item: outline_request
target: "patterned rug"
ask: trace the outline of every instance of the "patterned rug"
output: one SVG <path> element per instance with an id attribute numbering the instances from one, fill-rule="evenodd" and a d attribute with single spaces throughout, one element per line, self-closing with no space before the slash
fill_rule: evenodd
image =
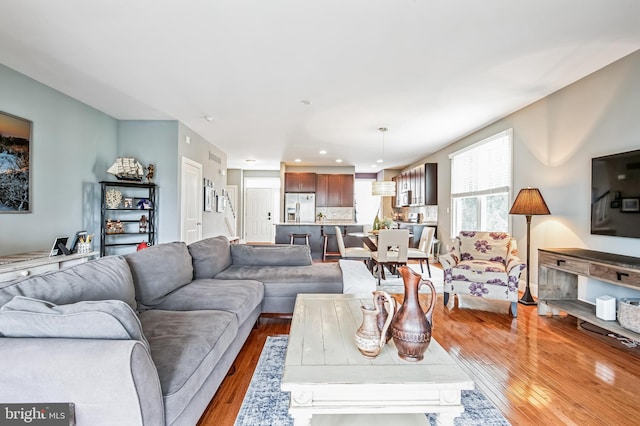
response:
<path id="1" fill-rule="evenodd" d="M 269 337 L 261 354 L 259 361 L 235 422 L 235 426 L 289 426 L 293 424 L 292 418 L 288 416 L 289 394 L 280 390 L 280 382 L 283 370 L 288 338 L 287 336 Z M 459 417 L 455 419 L 455 425 L 462 426 L 498 426 L 509 425 L 502 415 L 478 389 L 470 391 L 462 391 L 462 402 L 465 407 L 464 413 Z M 435 415 L 427 415 L 431 425 L 436 425 Z"/>
<path id="2" fill-rule="evenodd" d="M 433 265 L 430 266 L 431 272 L 431 277 L 429 277 L 426 267 L 424 267 L 425 271 L 421 272 L 419 264 L 409 264 L 408 266 L 417 273 L 421 273 L 424 279 L 430 280 L 433 284 L 437 293 L 443 293 L 444 275 L 443 270 Z M 404 293 L 404 288 L 403 279 L 395 276 L 386 270 L 385 271 L 386 280 L 381 280 L 380 286 L 376 286 L 378 290 L 383 290 L 390 294 L 395 293 L 400 294 Z M 430 291 L 427 286 L 423 285 L 418 292 L 423 293 L 429 293 Z"/>

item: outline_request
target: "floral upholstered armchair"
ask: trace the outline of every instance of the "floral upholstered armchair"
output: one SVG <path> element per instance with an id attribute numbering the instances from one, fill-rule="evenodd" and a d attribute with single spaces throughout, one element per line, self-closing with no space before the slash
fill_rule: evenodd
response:
<path id="1" fill-rule="evenodd" d="M 455 238 L 452 248 L 448 254 L 440 256 L 439 260 L 444 270 L 444 304 L 448 305 L 449 293 L 469 295 L 486 298 L 511 301 L 511 314 L 517 317 L 518 284 L 520 275 L 526 265 L 518 256 L 516 242 L 508 233 L 498 232 L 485 232 L 463 231 Z"/>

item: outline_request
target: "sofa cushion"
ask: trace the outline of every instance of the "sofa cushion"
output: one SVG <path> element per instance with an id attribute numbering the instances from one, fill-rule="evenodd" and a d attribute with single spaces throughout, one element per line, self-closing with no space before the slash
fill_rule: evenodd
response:
<path id="1" fill-rule="evenodd" d="M 238 333 L 238 326 L 234 314 L 221 311 L 179 311 L 149 310 L 140 314 L 143 329 L 151 348 L 151 354 L 157 369 L 161 385 L 165 409 L 165 424 L 172 424 L 200 389 Z"/>
<path id="2" fill-rule="evenodd" d="M 244 323 L 248 317 L 262 302 L 264 295 L 264 286 L 262 282 L 245 280 L 231 280 L 204 279 L 196 280 L 185 286 L 169 294 L 160 304 L 156 305 L 156 309 L 171 310 L 220 310 L 236 314 L 239 324 Z"/>
<path id="3" fill-rule="evenodd" d="M 244 266 L 232 265 L 224 271 L 217 275 L 217 279 L 249 279 L 263 281 L 265 288 L 265 297 L 282 296 L 294 296 L 299 293 L 342 293 L 343 288 L 342 279 L 342 273 L 338 263 L 328 263 L 305 266 Z"/>
<path id="4" fill-rule="evenodd" d="M 56 305 L 46 301 L 17 296 L 0 308 L 0 336 L 10 337 L 67 338 L 125 340 L 138 340 L 148 347 L 148 343 L 143 333 L 139 319 L 130 306 L 121 300 L 86 301 L 65 305 Z"/>
<path id="5" fill-rule="evenodd" d="M 131 270 L 135 287 L 136 299 L 141 303 L 143 308 L 152 307 L 161 302 L 166 295 L 190 282 L 193 277 L 193 268 L 190 254 L 184 242 L 174 242 L 153 246 L 146 249 L 129 254 L 125 256 Z"/>
<path id="6" fill-rule="evenodd" d="M 232 265 L 243 266 L 247 265 L 254 266 L 301 266 L 312 265 L 312 260 L 309 246 L 295 245 L 272 245 L 256 246 L 241 244 L 234 244 L 230 246 L 232 261 Z"/>
<path id="7" fill-rule="evenodd" d="M 191 256 L 193 265 L 194 279 L 212 278 L 231 264 L 230 242 L 225 236 L 219 236 L 202 240 L 188 245 L 188 249 Z"/>
<path id="8" fill-rule="evenodd" d="M 60 270 L 53 271 L 18 280 L 0 283 L 0 306 L 12 300 L 14 296 L 22 296 L 44 300 L 60 305 L 64 305 L 87 300 L 120 300 L 125 302 L 135 309 L 136 305 L 132 275 L 126 260 L 120 256 L 108 256 Z"/>
<path id="9" fill-rule="evenodd" d="M 506 264 L 508 248 L 511 238 L 509 234 L 502 232 L 486 232 L 464 231 L 459 234 L 460 240 L 460 252 L 461 260 L 487 260 L 501 262 Z"/>

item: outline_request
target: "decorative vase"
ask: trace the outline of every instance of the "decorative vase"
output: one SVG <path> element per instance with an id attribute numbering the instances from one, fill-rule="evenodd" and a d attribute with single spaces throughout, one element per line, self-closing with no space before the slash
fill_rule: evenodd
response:
<path id="1" fill-rule="evenodd" d="M 404 300 L 393 318 L 391 325 L 392 336 L 400 358 L 404 360 L 413 362 L 422 360 L 431 340 L 432 330 L 432 315 L 436 299 L 436 290 L 430 281 L 422 279 L 421 275 L 406 266 L 402 266 L 398 269 L 404 281 Z M 430 304 L 426 314 L 422 309 L 419 303 L 419 288 L 426 284 L 431 288 L 431 295 Z"/>
<path id="2" fill-rule="evenodd" d="M 373 222 L 373 231 L 375 231 L 379 230 L 381 226 L 379 218 L 377 214 L 376 215 Z"/>
<path id="3" fill-rule="evenodd" d="M 387 293 L 383 291 L 373 291 L 374 298 L 374 302 L 378 309 L 378 313 L 376 318 L 378 329 L 382 332 L 387 321 L 389 316 L 393 317 L 395 310 L 395 300 Z M 387 327 L 385 335 L 385 343 L 388 343 L 392 336 L 390 327 Z M 389 305 L 388 309 L 385 305 Z"/>
<path id="4" fill-rule="evenodd" d="M 378 355 L 386 343 L 386 334 L 394 314 L 388 315 L 382 329 L 378 328 L 377 317 L 379 310 L 378 305 L 373 305 L 363 305 L 361 308 L 363 315 L 363 322 L 357 330 L 354 338 L 356 345 L 361 353 L 365 358 L 372 359 Z"/>

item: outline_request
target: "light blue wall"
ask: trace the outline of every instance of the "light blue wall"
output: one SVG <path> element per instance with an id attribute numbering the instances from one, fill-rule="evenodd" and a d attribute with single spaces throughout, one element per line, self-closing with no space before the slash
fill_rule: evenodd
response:
<path id="1" fill-rule="evenodd" d="M 31 251 L 49 250 L 56 236 L 73 236 L 76 231 L 85 229 L 96 236 L 96 250 L 99 243 L 100 219 L 100 180 L 115 180 L 105 171 L 119 156 L 133 156 L 145 166 L 155 164 L 154 183 L 158 184 L 158 243 L 180 240 L 180 206 L 179 202 L 180 158 L 183 154 L 203 164 L 206 175 L 215 180 L 217 189 L 226 187 L 226 177 L 220 174 L 221 167 L 226 168 L 226 154 L 177 121 L 120 121 L 6 67 L 0 64 L 0 110 L 33 121 L 32 150 L 32 212 L 24 214 L 0 214 L 0 256 Z M 203 237 L 226 234 L 223 214 L 208 214 L 204 217 Z M 187 134 L 194 140 L 192 146 L 186 148 L 179 145 Z M 223 160 L 211 166 L 209 151 Z"/>
<path id="2" fill-rule="evenodd" d="M 72 236 L 78 230 L 85 229 L 99 235 L 99 182 L 107 177 L 106 170 L 116 156 L 118 121 L 103 113 L 8 68 L 0 64 L 0 110 L 33 121 L 31 154 L 32 164 L 32 176 L 31 213 L 21 214 L 0 214 L 0 255 L 4 255 L 37 250 L 49 250 L 56 236 Z"/>
<path id="3" fill-rule="evenodd" d="M 131 156 L 137 159 L 145 167 L 153 163 L 155 167 L 155 173 L 153 181 L 157 186 L 157 243 L 176 241 L 180 240 L 179 218 L 180 208 L 178 200 L 178 142 L 179 123 L 175 121 L 120 121 L 118 127 L 118 156 Z"/>

